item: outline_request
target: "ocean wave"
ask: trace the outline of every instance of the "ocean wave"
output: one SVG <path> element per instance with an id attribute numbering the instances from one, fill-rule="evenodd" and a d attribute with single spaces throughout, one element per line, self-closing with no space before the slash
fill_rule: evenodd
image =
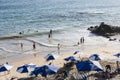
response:
<path id="1" fill-rule="evenodd" d="M 22 6 L 24 5 L 0 5 L 0 9 L 3 10 L 16 9 L 22 9 L 26 7 L 27 5 Z"/>
<path id="2" fill-rule="evenodd" d="M 84 11 L 82 12 L 76 12 L 79 14 L 104 14 L 104 12 L 101 12 L 97 11 L 99 12 L 95 11 Z"/>
<path id="3" fill-rule="evenodd" d="M 24 39 L 26 40 L 37 43 L 38 44 L 42 46 L 49 47 L 57 47 L 57 45 L 52 44 L 48 44 L 34 39 L 28 38 Z"/>
<path id="4" fill-rule="evenodd" d="M 48 35 L 49 33 L 49 31 L 42 31 L 44 32 L 35 31 L 31 33 L 27 32 L 25 33 L 24 34 L 22 30 L 21 34 L 14 34 L 2 36 L 0 36 L 0 40 L 11 39 L 18 38 L 31 37 L 37 35 Z M 54 33 L 58 33 L 62 31 L 62 29 L 57 29 L 53 30 Z"/>
<path id="5" fill-rule="evenodd" d="M 18 53 L 20 52 L 16 51 L 9 50 L 3 47 L 0 47 L 0 50 L 11 53 Z"/>

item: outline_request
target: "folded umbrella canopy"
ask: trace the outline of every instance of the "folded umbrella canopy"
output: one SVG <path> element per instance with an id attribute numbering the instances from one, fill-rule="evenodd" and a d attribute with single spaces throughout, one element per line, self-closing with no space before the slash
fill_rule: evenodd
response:
<path id="1" fill-rule="evenodd" d="M 80 50 L 79 52 L 78 50 L 73 53 L 75 55 L 76 54 L 80 54 Z"/>
<path id="2" fill-rule="evenodd" d="M 86 60 L 87 61 L 83 61 L 76 63 L 76 67 L 78 71 L 103 71 L 102 67 L 101 66 L 98 61 Z"/>
<path id="3" fill-rule="evenodd" d="M 94 60 L 97 61 L 102 59 L 102 57 L 100 55 L 96 54 L 92 54 L 89 58 L 90 60 Z"/>
<path id="4" fill-rule="evenodd" d="M 63 60 L 70 61 L 75 61 L 79 60 L 79 58 L 72 56 L 70 56 L 66 58 Z"/>
<path id="5" fill-rule="evenodd" d="M 120 53 L 117 53 L 113 55 L 116 56 L 118 58 L 120 58 Z"/>
<path id="6" fill-rule="evenodd" d="M 58 70 L 59 69 L 55 66 L 51 65 L 44 65 L 40 67 L 37 67 L 33 70 L 35 71 L 32 71 L 30 75 L 33 76 L 35 75 L 36 76 L 40 74 L 41 75 L 44 77 L 48 76 L 46 75 L 51 75 L 56 73 Z"/>
<path id="7" fill-rule="evenodd" d="M 46 61 L 53 60 L 55 60 L 58 56 L 58 54 L 52 53 L 51 54 L 47 54 L 45 57 Z"/>
<path id="8" fill-rule="evenodd" d="M 0 65 L 0 72 L 2 72 L 10 70 L 13 66 L 14 65 L 8 64 L 3 64 L 5 65 Z"/>
<path id="9" fill-rule="evenodd" d="M 20 73 L 27 73 L 31 71 L 33 71 L 36 66 L 35 64 L 31 63 L 27 64 L 25 64 L 19 67 L 18 67 L 16 71 Z"/>

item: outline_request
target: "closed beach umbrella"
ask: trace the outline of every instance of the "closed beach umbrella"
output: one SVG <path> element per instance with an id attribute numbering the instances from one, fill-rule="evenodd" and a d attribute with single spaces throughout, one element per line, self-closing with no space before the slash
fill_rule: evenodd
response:
<path id="1" fill-rule="evenodd" d="M 3 64 L 5 65 L 0 65 L 0 72 L 2 72 L 10 70 L 13 66 L 14 65 L 8 64 Z"/>
<path id="2" fill-rule="evenodd" d="M 83 61 L 76 63 L 76 67 L 78 71 L 103 71 L 102 67 L 101 66 L 98 61 L 86 60 L 87 61 Z"/>
<path id="3" fill-rule="evenodd" d="M 118 58 L 120 58 L 120 53 L 115 54 L 113 55 L 116 56 Z"/>
<path id="4" fill-rule="evenodd" d="M 28 73 L 29 72 L 27 67 L 25 66 L 21 66 L 17 68 L 17 72 L 22 73 Z"/>
<path id="5" fill-rule="evenodd" d="M 27 73 L 31 71 L 33 71 L 36 66 L 35 64 L 31 63 L 29 64 L 25 64 L 19 67 L 18 67 L 16 71 L 20 73 Z"/>
<path id="6" fill-rule="evenodd" d="M 30 75 L 33 76 L 38 76 L 39 74 L 43 76 L 44 77 L 48 76 L 46 75 L 51 75 L 56 73 L 58 70 L 59 69 L 55 66 L 51 65 L 44 65 L 40 67 L 37 67 L 33 70 L 35 71 L 32 71 Z"/>
<path id="7" fill-rule="evenodd" d="M 70 56 L 66 58 L 63 60 L 70 61 L 75 61 L 79 60 L 79 58 L 72 56 Z"/>
<path id="8" fill-rule="evenodd" d="M 73 53 L 75 55 L 76 54 L 80 54 L 80 50 L 79 52 L 78 50 Z"/>
<path id="9" fill-rule="evenodd" d="M 55 60 L 58 56 L 58 54 L 52 53 L 51 54 L 47 54 L 45 57 L 46 61 L 53 60 Z"/>
<path id="10" fill-rule="evenodd" d="M 78 50 L 77 50 L 73 53 L 74 55 L 79 54 L 79 57 L 82 61 L 82 57 L 81 59 L 80 54 L 84 54 Z"/>
<path id="11" fill-rule="evenodd" d="M 97 61 L 102 59 L 100 55 L 96 54 L 92 54 L 89 58 L 90 60 L 94 60 Z"/>

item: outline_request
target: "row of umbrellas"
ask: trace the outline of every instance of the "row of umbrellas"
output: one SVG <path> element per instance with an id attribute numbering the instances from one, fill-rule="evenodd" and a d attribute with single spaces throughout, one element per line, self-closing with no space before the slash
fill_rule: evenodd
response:
<path id="1" fill-rule="evenodd" d="M 31 72 L 30 76 L 36 76 L 40 74 L 41 75 L 45 77 L 48 75 L 50 75 L 56 73 L 58 69 L 56 66 L 52 65 L 45 65 L 37 67 L 35 64 L 31 63 L 29 64 L 25 64 L 19 67 L 18 67 L 16 71 L 20 73 L 27 73 Z"/>
<path id="2" fill-rule="evenodd" d="M 58 57 L 57 53 L 50 53 L 52 54 L 47 54 L 49 55 L 45 56 L 46 61 L 53 60 L 57 59 Z M 97 54 L 93 54 L 88 58 L 91 60 L 96 60 L 94 61 L 102 60 L 104 58 Z M 66 58 L 63 59 L 67 61 L 73 61 L 78 60 L 80 59 L 74 56 L 70 56 Z M 79 58 L 80 56 L 80 51 L 76 51 L 72 54 L 76 55 L 74 54 L 79 54 Z M 116 56 L 118 58 L 120 58 L 120 53 L 115 54 L 113 55 Z"/>
<path id="3" fill-rule="evenodd" d="M 103 58 L 97 54 L 94 54 L 90 56 L 89 59 L 90 60 L 87 60 L 79 62 L 76 63 L 76 67 L 78 71 L 102 71 L 103 70 L 101 66 L 98 61 L 99 60 L 101 60 Z M 40 74 L 41 75 L 45 77 L 48 75 L 50 75 L 56 73 L 58 69 L 56 66 L 52 65 L 45 65 L 38 67 L 34 66 L 34 64 L 27 66 L 28 68 L 28 70 L 25 71 L 28 72 L 29 72 L 29 67 L 34 68 L 34 69 L 32 72 L 30 69 L 31 73 L 30 75 L 32 76 L 36 76 Z M 49 55 L 45 56 L 45 58 L 48 62 L 50 60 L 54 60 L 59 56 L 55 53 L 51 53 L 53 54 L 47 54 Z M 64 58 L 64 60 L 69 61 L 74 61 L 79 60 L 79 58 L 72 56 L 68 56 L 70 57 Z M 18 69 L 22 67 L 18 67 L 17 71 L 21 73 L 24 73 L 24 69 L 23 72 L 21 68 L 20 70 Z M 74 54 L 79 54 L 79 51 L 75 51 Z M 117 54 L 113 55 L 119 57 L 119 55 Z"/>
<path id="4" fill-rule="evenodd" d="M 58 70 L 58 68 L 56 66 L 52 65 L 45 65 L 37 67 L 35 64 L 31 63 L 29 64 L 25 64 L 19 67 L 18 67 L 16 71 L 20 73 L 27 73 L 31 72 L 30 75 L 30 76 L 34 76 L 41 75 L 45 77 L 48 75 L 55 74 Z M 90 56 L 89 59 L 90 60 L 86 60 L 84 61 L 78 62 L 75 64 L 78 71 L 101 71 L 103 70 L 101 66 L 98 61 L 99 60 L 103 59 L 97 54 L 94 54 Z M 0 72 L 6 71 L 10 70 L 13 66 L 10 64 L 3 64 L 5 65 L 0 65 Z M 53 54 L 47 54 L 49 55 L 45 56 L 45 58 L 48 62 L 50 60 L 54 60 L 59 56 L 55 53 L 51 53 Z M 68 56 L 70 57 L 64 58 L 64 60 L 69 61 L 74 61 L 79 60 L 79 58 L 72 56 Z M 119 58 L 120 58 L 120 53 L 118 53 L 113 56 L 115 56 Z M 75 51 L 74 54 L 78 54 L 81 52 L 79 51 Z"/>

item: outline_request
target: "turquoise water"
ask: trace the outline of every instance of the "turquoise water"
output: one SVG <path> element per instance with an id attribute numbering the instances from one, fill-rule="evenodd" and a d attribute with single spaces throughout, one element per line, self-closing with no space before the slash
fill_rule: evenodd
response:
<path id="1" fill-rule="evenodd" d="M 64 31 L 69 32 L 74 30 L 75 31 L 79 29 L 80 30 L 86 30 L 89 26 L 93 25 L 97 25 L 104 21 L 106 23 L 112 24 L 115 25 L 120 25 L 119 21 L 120 19 L 120 1 L 118 0 L 77 0 L 0 0 L 0 36 L 8 35 L 13 34 L 18 34 L 19 32 L 23 32 L 29 34 L 29 33 L 33 33 L 36 31 L 40 32 L 41 33 L 47 32 L 51 29 L 58 31 Z"/>

